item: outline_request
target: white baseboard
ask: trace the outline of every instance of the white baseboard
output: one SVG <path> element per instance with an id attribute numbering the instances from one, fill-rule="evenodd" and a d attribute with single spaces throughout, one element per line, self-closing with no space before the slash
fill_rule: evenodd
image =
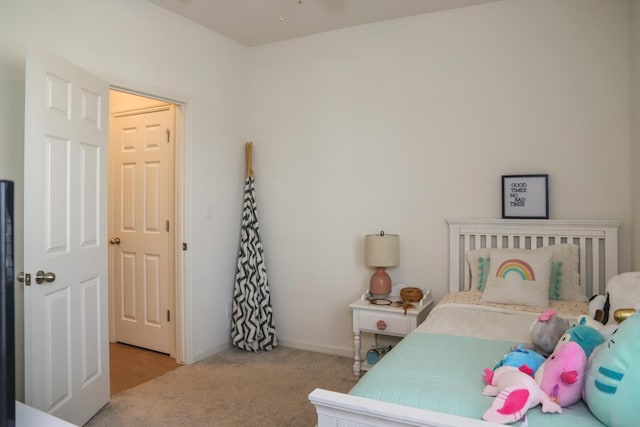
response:
<path id="1" fill-rule="evenodd" d="M 354 353 L 353 348 L 338 347 L 334 346 L 322 345 L 317 344 L 285 339 L 278 338 L 278 344 L 284 347 L 294 348 L 297 349 L 311 351 L 321 353 L 334 355 L 348 357 L 353 357 Z"/>
<path id="2" fill-rule="evenodd" d="M 353 348 L 349 348 L 314 344 L 316 343 L 310 343 L 278 338 L 278 345 L 280 346 L 315 352 L 353 358 Z M 197 362 L 206 358 L 214 355 L 232 347 L 231 342 L 223 344 L 198 353 L 194 357 L 193 363 Z"/>
<path id="3" fill-rule="evenodd" d="M 230 348 L 231 348 L 231 343 L 230 341 L 226 343 L 206 350 L 198 353 L 194 355 L 194 358 L 193 363 L 200 361 L 206 358 L 214 355 Z"/>

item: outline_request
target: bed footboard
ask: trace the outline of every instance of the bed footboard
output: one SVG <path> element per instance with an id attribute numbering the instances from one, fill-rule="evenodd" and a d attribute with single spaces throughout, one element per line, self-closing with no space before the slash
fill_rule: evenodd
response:
<path id="1" fill-rule="evenodd" d="M 321 389 L 317 388 L 309 395 L 309 399 L 316 408 L 318 422 L 317 427 L 365 427 L 382 426 L 387 427 L 410 426 L 441 427 L 486 427 L 496 425 L 484 421 L 467 418 L 394 404 Z"/>

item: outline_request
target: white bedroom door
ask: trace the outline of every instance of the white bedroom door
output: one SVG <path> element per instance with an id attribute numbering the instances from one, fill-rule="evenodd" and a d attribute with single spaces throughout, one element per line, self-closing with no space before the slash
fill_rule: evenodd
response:
<path id="1" fill-rule="evenodd" d="M 108 295 L 107 260 L 107 186 L 108 85 L 89 73 L 61 59 L 42 51 L 29 52 L 26 68 L 25 123 L 24 235 L 25 349 L 25 386 L 26 404 L 79 425 L 85 424 L 109 399 Z"/>
<path id="2" fill-rule="evenodd" d="M 111 207 L 111 227 L 110 231 L 112 274 L 111 282 L 114 292 L 115 340 L 160 352 L 169 354 L 173 353 L 172 336 L 172 317 L 170 313 L 173 270 L 173 239 L 175 225 L 173 220 L 174 144 L 175 107 L 170 103 L 150 109 L 113 113 L 110 121 Z"/>

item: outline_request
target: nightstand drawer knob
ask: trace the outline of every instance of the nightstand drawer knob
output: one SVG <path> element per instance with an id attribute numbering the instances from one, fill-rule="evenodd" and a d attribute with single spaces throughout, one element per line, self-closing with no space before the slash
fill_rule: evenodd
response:
<path id="1" fill-rule="evenodd" d="M 387 325 L 385 321 L 381 320 L 378 320 L 376 324 L 377 329 L 383 331 L 387 328 Z"/>

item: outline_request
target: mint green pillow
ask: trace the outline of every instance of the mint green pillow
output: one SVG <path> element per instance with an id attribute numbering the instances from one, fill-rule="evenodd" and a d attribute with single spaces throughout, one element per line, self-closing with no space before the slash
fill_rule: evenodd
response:
<path id="1" fill-rule="evenodd" d="M 551 263 L 549 294 L 549 300 L 560 300 L 560 292 L 562 281 L 562 270 L 563 262 L 559 261 Z M 478 283 L 477 290 L 483 291 L 486 285 L 488 275 L 490 266 L 490 257 L 478 257 Z"/>

